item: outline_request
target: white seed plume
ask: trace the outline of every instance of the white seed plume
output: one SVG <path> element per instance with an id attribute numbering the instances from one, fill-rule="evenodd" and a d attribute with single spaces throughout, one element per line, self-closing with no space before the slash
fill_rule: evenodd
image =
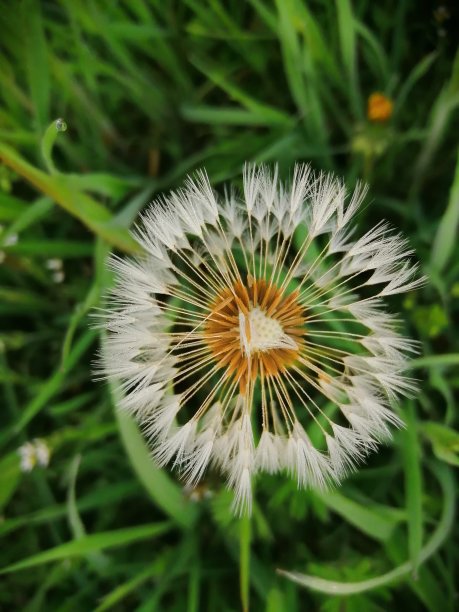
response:
<path id="1" fill-rule="evenodd" d="M 417 288 L 423 281 L 409 260 L 412 253 L 405 239 L 382 223 L 358 238 L 351 223 L 367 191 L 361 184 L 349 197 L 343 182 L 329 174 L 314 175 L 307 165 L 296 165 L 291 184 L 279 181 L 277 168 L 245 164 L 242 194 L 231 187 L 221 199 L 213 190 L 204 171 L 187 180 L 183 188 L 153 203 L 141 218 L 134 234 L 145 254 L 129 260 L 113 256 L 110 265 L 117 278 L 106 304 L 95 316 L 107 335 L 100 361 L 100 376 L 116 380 L 124 396 L 119 407 L 135 415 L 152 447 L 153 456 L 160 465 L 173 464 L 190 487 L 197 485 L 209 468 L 224 472 L 228 486 L 234 490 L 234 510 L 240 513 L 252 510 L 252 477 L 258 472 L 287 472 L 303 487 L 323 488 L 341 479 L 390 435 L 390 426 L 403 423 L 390 407 L 398 396 L 414 392 L 416 384 L 404 374 L 409 353 L 416 352 L 417 344 L 399 335 L 397 318 L 385 311 L 383 297 Z M 337 406 L 333 418 L 324 413 L 322 406 L 331 401 Z M 303 242 L 293 247 L 293 235 L 298 228 Z M 23 463 L 28 465 L 28 449 L 23 450 Z"/>

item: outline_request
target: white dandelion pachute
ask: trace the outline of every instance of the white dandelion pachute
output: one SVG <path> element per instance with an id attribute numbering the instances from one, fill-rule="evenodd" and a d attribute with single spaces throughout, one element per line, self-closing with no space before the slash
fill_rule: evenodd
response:
<path id="1" fill-rule="evenodd" d="M 408 259 L 412 252 L 404 239 L 382 223 L 359 239 L 351 223 L 366 192 L 361 185 L 349 198 L 343 182 L 328 174 L 314 175 L 306 165 L 296 165 L 291 185 L 281 183 L 276 172 L 265 166 L 245 165 L 242 195 L 231 188 L 222 199 L 213 191 L 204 171 L 187 180 L 182 189 L 152 204 L 139 221 L 135 236 L 146 253 L 134 259 L 111 258 L 117 282 L 99 316 L 107 332 L 100 365 L 101 376 L 117 380 L 125 396 L 120 405 L 135 416 L 149 440 L 157 462 L 176 466 L 188 485 L 196 485 L 209 467 L 223 472 L 235 495 L 234 509 L 238 512 L 251 511 L 251 477 L 260 472 L 288 472 L 301 486 L 323 488 L 342 477 L 390 434 L 389 426 L 402 424 L 390 407 L 396 397 L 413 392 L 414 382 L 404 375 L 405 363 L 416 344 L 398 334 L 398 321 L 384 310 L 382 297 L 416 288 L 422 283 Z M 307 431 L 313 423 L 322 440 L 314 444 Z M 337 407 L 333 414 L 323 409 L 329 401 Z"/>

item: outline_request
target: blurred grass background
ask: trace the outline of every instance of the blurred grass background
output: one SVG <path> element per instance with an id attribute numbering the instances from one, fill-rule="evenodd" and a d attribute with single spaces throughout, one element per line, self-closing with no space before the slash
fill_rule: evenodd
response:
<path id="1" fill-rule="evenodd" d="M 459 57 L 457 53 L 458 9 L 456 3 L 404 0 L 379 3 L 362 0 L 187 0 L 164 2 L 157 0 L 18 0 L 0 2 L 0 310 L 0 379 L 3 386 L 0 439 L 0 610 L 124 610 L 229 611 L 233 610 L 367 612 L 390 609 L 448 611 L 456 609 L 458 549 L 454 542 L 455 468 L 459 463 L 459 437 L 455 398 L 458 390 L 459 204 Z M 111 248 L 127 254 L 136 248 L 127 231 L 139 211 L 156 193 L 179 185 L 186 173 L 205 165 L 214 185 L 239 176 L 244 160 L 278 162 L 285 176 L 296 160 L 310 161 L 314 168 L 336 171 L 352 187 L 360 177 L 370 183 L 370 196 L 359 221 L 362 231 L 384 217 L 407 234 L 430 281 L 423 290 L 389 304 L 403 313 L 407 333 L 423 342 L 423 355 L 413 362 L 413 374 L 421 380 L 419 397 L 400 406 L 407 428 L 339 489 L 327 495 L 296 491 L 295 484 L 281 477 L 265 477 L 257 482 L 257 501 L 252 521 L 232 519 L 228 509 L 230 498 L 220 482 L 210 479 L 192 495 L 167 473 L 154 469 L 134 423 L 115 412 L 109 387 L 91 382 L 91 365 L 99 339 L 88 327 L 88 314 L 110 282 L 104 263 Z M 38 438 L 51 450 L 50 465 L 23 472 L 17 448 Z M 285 576 L 275 568 L 300 573 Z"/>

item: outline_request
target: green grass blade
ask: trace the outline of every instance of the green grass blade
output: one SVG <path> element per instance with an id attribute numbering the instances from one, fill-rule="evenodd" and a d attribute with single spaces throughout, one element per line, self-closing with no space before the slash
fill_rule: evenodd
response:
<path id="1" fill-rule="evenodd" d="M 423 434 L 429 441 L 432 445 L 433 451 L 436 457 L 440 460 L 454 466 L 459 467 L 459 432 L 443 424 L 435 422 L 428 421 L 421 424 L 420 428 Z"/>
<path id="2" fill-rule="evenodd" d="M 74 345 L 65 362 L 43 385 L 36 395 L 25 408 L 14 428 L 15 433 L 21 431 L 47 404 L 50 399 L 59 391 L 69 372 L 78 364 L 81 357 L 88 349 L 96 337 L 96 332 L 91 330 L 84 333 Z"/>
<path id="3" fill-rule="evenodd" d="M 23 13 L 23 23 L 24 33 L 22 38 L 24 46 L 28 83 L 31 96 L 37 121 L 37 126 L 41 131 L 48 122 L 50 101 L 51 96 L 48 52 L 44 28 L 44 23 L 40 8 L 40 3 L 33 0 L 27 0 L 20 5 Z"/>
<path id="4" fill-rule="evenodd" d="M 77 501 L 77 508 L 79 512 L 87 511 L 89 510 L 110 508 L 115 504 L 122 504 L 127 500 L 138 495 L 138 488 L 137 483 L 131 481 L 129 482 L 121 482 L 115 485 L 108 486 L 88 494 Z M 26 526 L 37 525 L 54 522 L 58 519 L 62 519 L 66 517 L 68 513 L 68 507 L 63 504 L 59 505 L 55 505 L 46 507 L 29 514 L 24 514 L 16 518 L 8 518 L 0 523 L 0 535 L 4 536 L 9 533 Z M 18 457 L 14 457 L 15 461 L 15 469 L 18 476 L 20 476 L 19 463 Z"/>
<path id="5" fill-rule="evenodd" d="M 189 576 L 188 587 L 188 591 L 187 612 L 199 612 L 200 608 L 200 586 L 202 574 L 201 567 L 198 559 L 194 559 L 191 570 Z"/>
<path id="6" fill-rule="evenodd" d="M 5 456 L 0 459 L 0 511 L 7 504 L 19 484 L 21 478 L 21 474 L 19 464 L 19 455 L 15 452 Z"/>
<path id="7" fill-rule="evenodd" d="M 351 0 L 337 0 L 335 2 L 338 24 L 339 41 L 342 60 L 344 68 L 348 81 L 350 99 L 355 116 L 361 118 L 363 117 L 363 110 L 358 79 L 357 54 L 357 33 Z"/>
<path id="8" fill-rule="evenodd" d="M 236 107 L 220 107 L 216 108 L 204 105 L 183 105 L 181 108 L 181 114 L 184 119 L 193 123 L 201 123 L 209 125 L 239 125 L 243 126 L 286 125 L 285 117 L 279 117 Z"/>
<path id="9" fill-rule="evenodd" d="M 276 0 L 276 6 L 279 16 L 279 36 L 281 45 L 286 78 L 289 84 L 290 92 L 301 115 L 306 115 L 309 110 L 303 77 L 301 51 L 300 43 L 295 26 L 295 6 L 293 0 Z"/>
<path id="10" fill-rule="evenodd" d="M 413 577 L 416 579 L 419 564 L 423 538 L 423 518 L 422 501 L 423 497 L 422 486 L 421 458 L 418 438 L 417 423 L 414 407 L 411 401 L 405 413 L 406 425 L 406 429 L 401 432 L 402 443 L 401 445 L 403 458 L 405 477 L 405 489 L 406 507 L 408 515 L 408 534 L 409 554 L 411 563 L 413 570 Z"/>
<path id="11" fill-rule="evenodd" d="M 108 280 L 110 277 L 110 273 L 107 268 L 106 263 L 109 252 L 108 245 L 103 241 L 98 239 L 95 246 L 94 259 L 95 278 L 83 302 L 77 305 L 73 312 L 64 339 L 61 360 L 64 364 L 71 349 L 71 344 L 79 324 L 88 312 L 99 303 L 102 293 L 108 285 Z"/>
<path id="12" fill-rule="evenodd" d="M 251 538 L 251 521 L 250 517 L 246 516 L 240 519 L 240 591 L 242 608 L 243 612 L 248 612 L 249 608 L 250 571 L 250 560 Z"/>
<path id="13" fill-rule="evenodd" d="M 45 239 L 41 240 L 38 239 L 34 240 L 22 239 L 14 244 L 2 247 L 5 252 L 23 256 L 28 256 L 40 259 L 46 259 L 54 257 L 62 259 L 72 259 L 91 256 L 94 248 L 92 243 L 79 241 L 67 240 L 49 240 Z"/>
<path id="14" fill-rule="evenodd" d="M 414 86 L 428 71 L 437 57 L 437 53 L 430 53 L 419 62 L 413 69 L 401 86 L 396 97 L 395 102 L 394 113 L 398 113 L 404 106 L 410 92 Z"/>
<path id="15" fill-rule="evenodd" d="M 274 587 L 270 589 L 268 594 L 265 612 L 278 612 L 281 610 L 287 610 L 287 603 L 283 593 L 278 587 Z"/>
<path id="16" fill-rule="evenodd" d="M 429 174 L 429 168 L 434 158 L 437 151 L 445 137 L 447 132 L 447 128 L 455 112 L 459 106 L 459 51 L 457 51 L 451 71 L 451 75 L 449 80 L 444 86 L 438 94 L 430 112 L 427 124 L 427 131 L 414 167 L 413 180 L 411 191 L 413 196 L 418 194 L 426 178 Z"/>
<path id="17" fill-rule="evenodd" d="M 183 528 L 191 528 L 196 518 L 196 508 L 192 506 L 190 502 L 186 500 L 180 487 L 161 469 L 155 465 L 147 448 L 144 440 L 134 420 L 125 412 L 115 409 L 118 424 L 122 440 L 132 465 L 140 481 L 148 492 L 153 501 L 161 508 Z M 116 406 L 117 392 L 112 385 L 112 394 Z"/>
<path id="18" fill-rule="evenodd" d="M 31 183 L 37 189 L 50 197 L 60 205 L 68 212 L 80 220 L 93 232 L 119 248 L 127 252 L 138 252 L 140 248 L 125 228 L 116 226 L 112 215 L 105 207 L 85 193 L 72 190 L 67 184 L 66 177 L 62 175 L 49 176 L 40 170 L 34 167 L 22 158 L 8 146 L 0 143 L 0 160 Z"/>
<path id="19" fill-rule="evenodd" d="M 11 224 L 2 234 L 0 241 L 4 243 L 7 237 L 19 233 L 33 225 L 47 215 L 52 209 L 54 205 L 52 201 L 46 197 L 38 199 L 23 210 Z"/>
<path id="20" fill-rule="evenodd" d="M 161 562 L 161 560 L 158 560 L 151 564 L 150 564 L 142 571 L 129 580 L 119 585 L 112 591 L 103 597 L 101 604 L 95 608 L 94 612 L 103 612 L 112 608 L 121 601 L 141 586 L 141 585 L 152 577 L 159 573 Z"/>
<path id="21" fill-rule="evenodd" d="M 389 62 L 383 48 L 378 40 L 371 30 L 362 23 L 356 20 L 355 25 L 356 32 L 366 44 L 369 50 L 371 50 L 371 57 L 374 63 L 372 69 L 374 76 L 383 86 L 389 79 Z"/>
<path id="22" fill-rule="evenodd" d="M 81 459 L 81 455 L 76 455 L 73 459 L 70 465 L 69 476 L 69 481 L 67 495 L 67 515 L 68 521 L 74 540 L 79 540 L 87 535 L 83 522 L 78 511 L 76 495 L 76 482 Z M 88 561 L 94 568 L 96 572 L 101 572 L 108 564 L 108 559 L 101 551 L 94 551 L 86 555 Z"/>
<path id="23" fill-rule="evenodd" d="M 449 353 L 451 354 L 430 355 L 423 357 L 417 358 L 413 360 L 408 363 L 408 368 L 411 370 L 424 368 L 439 367 L 455 365 L 459 365 L 459 353 Z"/>
<path id="24" fill-rule="evenodd" d="M 292 118 L 286 113 L 258 100 L 240 87 L 231 82 L 226 73 L 218 66 L 211 62 L 200 57 L 193 57 L 191 60 L 194 66 L 204 74 L 209 80 L 229 94 L 233 99 L 239 102 L 249 111 L 254 115 L 258 115 L 261 124 L 273 124 L 284 125 L 287 127 L 292 125 Z"/>
<path id="25" fill-rule="evenodd" d="M 68 542 L 25 559 L 0 570 L 1 575 L 17 571 L 28 569 L 47 563 L 86 555 L 109 548 L 124 546 L 142 540 L 154 538 L 164 534 L 171 530 L 172 526 L 170 522 L 157 523 L 139 526 L 88 535 L 74 541 Z"/>
<path id="26" fill-rule="evenodd" d="M 76 501 L 76 481 L 81 459 L 81 455 L 75 456 L 70 465 L 69 482 L 67 497 L 67 512 L 68 520 L 72 533 L 74 539 L 80 539 L 86 535 L 85 529 L 77 508 Z"/>
<path id="27" fill-rule="evenodd" d="M 67 125 L 63 119 L 57 119 L 48 126 L 44 133 L 41 144 L 41 150 L 43 159 L 47 169 L 50 174 L 54 174 L 58 172 L 53 162 L 52 155 L 53 148 L 59 133 L 66 131 Z"/>
<path id="28" fill-rule="evenodd" d="M 434 239 L 431 254 L 431 265 L 437 273 L 442 272 L 450 260 L 457 245 L 457 238 L 459 226 L 459 149 L 458 151 L 454 177 L 450 192 L 448 204 L 446 209 L 442 217 Z"/>
<path id="29" fill-rule="evenodd" d="M 278 24 L 275 14 L 264 4 L 262 0 L 249 0 L 250 4 L 252 4 L 259 16 L 272 31 L 276 32 Z"/>
<path id="30" fill-rule="evenodd" d="M 365 506 L 347 497 L 337 490 L 332 490 L 323 493 L 317 492 L 314 493 L 329 509 L 338 514 L 350 524 L 367 535 L 379 541 L 385 541 L 391 536 L 399 521 L 377 507 Z"/>
<path id="31" fill-rule="evenodd" d="M 6 222 L 13 221 L 30 208 L 28 204 L 20 199 L 15 197 L 0 190 L 0 222 Z"/>

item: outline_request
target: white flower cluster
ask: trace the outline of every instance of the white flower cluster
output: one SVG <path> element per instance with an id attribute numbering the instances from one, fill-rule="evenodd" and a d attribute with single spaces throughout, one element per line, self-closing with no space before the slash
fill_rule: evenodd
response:
<path id="1" fill-rule="evenodd" d="M 27 442 L 17 449 L 17 451 L 20 457 L 20 468 L 22 472 L 29 472 L 33 470 L 35 466 L 46 467 L 48 466 L 50 459 L 50 450 L 46 443 L 40 439 L 35 439 L 31 442 Z"/>
<path id="2" fill-rule="evenodd" d="M 280 182 L 277 171 L 263 166 L 245 165 L 242 196 L 230 189 L 222 199 L 213 191 L 204 172 L 187 181 L 183 188 L 152 204 L 136 228 L 135 236 L 145 253 L 136 259 L 111 258 L 117 280 L 106 307 L 99 312 L 100 325 L 108 330 L 101 361 L 101 375 L 118 381 L 124 395 L 120 408 L 133 414 L 150 440 L 155 459 L 162 465 L 173 462 L 189 486 L 197 484 L 209 466 L 223 472 L 234 491 L 236 511 L 251 511 L 251 480 L 255 473 L 285 471 L 296 478 L 299 486 L 323 487 L 340 479 L 383 439 L 390 437 L 389 424 L 399 426 L 402 422 L 391 409 L 391 401 L 416 389 L 413 381 L 404 375 L 407 357 L 417 345 L 399 334 L 397 320 L 384 309 L 382 297 L 414 289 L 422 283 L 408 258 L 412 253 L 404 239 L 382 223 L 357 239 L 351 223 L 367 191 L 359 185 L 350 198 L 342 181 L 328 174 L 313 175 L 307 165 L 296 165 L 290 185 Z"/>

